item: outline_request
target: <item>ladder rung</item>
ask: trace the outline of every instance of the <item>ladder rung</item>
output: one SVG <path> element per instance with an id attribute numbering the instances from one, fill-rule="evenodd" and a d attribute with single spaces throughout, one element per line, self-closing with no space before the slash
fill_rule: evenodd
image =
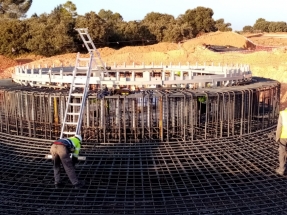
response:
<path id="1" fill-rule="evenodd" d="M 79 70 L 88 70 L 89 68 L 90 67 L 85 67 L 77 66 L 79 67 L 75 67 Z"/>
<path id="2" fill-rule="evenodd" d="M 87 44 L 93 44 L 92 41 L 85 41 L 86 46 L 90 46 Z M 93 51 L 93 48 L 89 47 L 88 48 L 88 49 L 92 49 Z"/>
<path id="3" fill-rule="evenodd" d="M 72 93 L 71 96 L 83 96 L 83 93 Z"/>
<path id="4" fill-rule="evenodd" d="M 65 122 L 65 124 L 70 125 L 77 125 L 79 123 L 75 122 Z"/>
<path id="5" fill-rule="evenodd" d="M 63 134 L 71 135 L 75 135 L 77 133 L 75 132 L 69 132 L 63 131 Z"/>
<path id="6" fill-rule="evenodd" d="M 90 61 L 90 58 L 78 58 L 79 61 Z"/>
<path id="7" fill-rule="evenodd" d="M 73 87 L 77 87 L 82 88 L 86 86 L 87 85 L 81 84 L 82 85 L 76 84 L 74 84 Z"/>
<path id="8" fill-rule="evenodd" d="M 81 106 L 83 104 L 81 103 L 69 103 L 70 106 Z"/>
<path id="9" fill-rule="evenodd" d="M 77 113 L 67 112 L 68 115 L 80 115 L 80 113 Z"/>

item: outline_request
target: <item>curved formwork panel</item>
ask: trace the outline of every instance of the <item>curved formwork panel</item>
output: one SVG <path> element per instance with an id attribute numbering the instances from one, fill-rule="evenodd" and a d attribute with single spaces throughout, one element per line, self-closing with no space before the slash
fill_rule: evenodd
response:
<path id="1" fill-rule="evenodd" d="M 268 128 L 276 123 L 279 110 L 280 85 L 276 81 L 261 79 L 259 81 L 243 86 L 208 88 L 194 90 L 181 88 L 175 89 L 167 89 L 163 88 L 150 90 L 134 91 L 127 95 L 118 94 L 110 90 L 97 90 L 91 91 L 87 100 L 82 126 L 82 134 L 85 140 L 104 143 L 137 143 L 154 141 L 163 142 L 178 140 L 182 141 L 226 137 L 246 134 Z M 57 90 L 50 88 L 34 88 L 15 85 L 8 87 L 3 87 L 0 91 L 0 132 L 17 135 L 48 139 L 54 139 L 59 138 L 68 94 L 66 89 Z M 80 98 L 75 98 L 74 102 L 79 103 Z M 70 125 L 69 130 L 74 131 L 74 127 Z M 77 107 L 72 110 L 78 112 Z"/>
<path id="2" fill-rule="evenodd" d="M 105 66 L 100 68 L 94 64 L 91 65 L 91 73 L 89 79 L 90 88 L 102 89 L 103 85 L 109 89 L 114 88 L 121 88 L 123 87 L 131 89 L 144 88 L 150 88 L 152 89 L 160 87 L 186 87 L 194 89 L 209 87 L 229 86 L 245 84 L 251 81 L 252 77 L 252 74 L 248 65 L 216 65 L 193 65 L 188 64 L 186 65 L 162 65 L 154 65 L 153 63 L 150 65 L 125 65 L 127 64 L 121 65 Z M 34 68 L 36 67 L 21 66 L 15 67 L 15 73 L 12 75 L 13 81 L 22 85 L 36 87 L 43 87 L 62 88 L 71 84 L 73 79 L 73 72 L 76 68 L 78 74 L 74 80 L 76 84 L 85 84 L 87 79 L 86 72 L 89 67 L 85 65 L 88 61 L 84 61 L 84 65 L 78 62 L 76 67 L 56 67 Z"/>
<path id="3" fill-rule="evenodd" d="M 83 149 L 81 154 L 87 157 L 86 161 L 79 161 L 76 171 L 80 178 L 86 182 L 85 188 L 81 190 L 74 190 L 66 177 L 62 179 L 67 184 L 61 189 L 54 189 L 52 163 L 44 159 L 44 155 L 50 149 L 50 141 L 0 133 L 0 153 L 1 177 L 0 214 L 159 214 L 163 215 L 172 214 L 284 214 L 286 210 L 285 205 L 287 195 L 285 191 L 287 184 L 286 178 L 276 176 L 274 170 L 277 165 L 277 147 L 267 135 L 275 128 L 274 127 L 239 137 L 227 137 L 205 140 L 183 141 L 172 141 L 164 143 L 154 142 L 132 144 L 128 143 L 102 144 L 87 142 L 83 144 Z"/>

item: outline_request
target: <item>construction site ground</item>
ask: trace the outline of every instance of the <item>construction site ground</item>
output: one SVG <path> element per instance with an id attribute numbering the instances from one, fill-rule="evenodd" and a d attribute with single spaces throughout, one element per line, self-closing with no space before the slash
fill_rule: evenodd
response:
<path id="1" fill-rule="evenodd" d="M 262 34 L 254 34 L 242 35 L 232 32 L 214 32 L 180 43 L 160 43 L 155 45 L 130 47 L 125 47 L 118 50 L 105 47 L 99 49 L 102 58 L 108 65 L 119 64 L 130 64 L 134 63 L 138 65 L 143 63 L 147 65 L 152 63 L 157 64 L 185 64 L 188 62 L 191 64 L 219 64 L 223 65 L 240 64 L 249 64 L 253 75 L 277 80 L 281 83 L 281 109 L 287 108 L 287 34 L 282 33 Z M 0 78 L 9 78 L 14 71 L 14 66 L 21 65 L 50 66 L 57 66 L 61 65 L 66 66 L 75 64 L 76 53 L 70 53 L 47 58 L 42 56 L 29 55 L 19 56 L 14 59 L 8 58 L 4 56 L 0 56 Z M 208 49 L 208 45 L 232 47 L 237 47 L 246 51 L 214 52 Z M 263 47 L 259 52 L 256 47 Z M 273 48 L 264 50 L 264 47 L 272 47 Z"/>

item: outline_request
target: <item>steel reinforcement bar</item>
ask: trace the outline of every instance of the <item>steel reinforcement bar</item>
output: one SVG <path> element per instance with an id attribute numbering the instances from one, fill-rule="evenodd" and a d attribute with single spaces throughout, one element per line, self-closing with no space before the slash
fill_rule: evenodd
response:
<path id="1" fill-rule="evenodd" d="M 87 100 L 82 126 L 82 134 L 84 139 L 97 142 L 114 143 L 135 143 L 155 141 L 166 142 L 174 140 L 187 140 L 217 138 L 246 134 L 269 127 L 275 124 L 278 116 L 279 108 L 280 84 L 275 81 L 263 79 L 249 85 L 224 88 L 211 88 L 202 90 L 178 89 L 159 89 L 138 91 L 128 95 L 118 95 L 111 91 L 91 91 Z M 11 87 L 3 87 L 0 91 L 0 132 L 17 135 L 48 139 L 54 139 L 59 137 L 61 124 L 63 119 L 67 96 L 67 89 L 55 90 L 48 88 L 34 88 L 15 85 Z M 75 127 L 69 126 L 70 131 L 74 131 Z M 74 101 L 79 104 L 79 98 Z M 77 107 L 73 111 L 78 112 Z"/>
<path id="2" fill-rule="evenodd" d="M 81 190 L 74 190 L 67 177 L 62 178 L 66 186 L 60 189 L 54 189 L 52 163 L 44 159 L 44 155 L 49 151 L 51 142 L 48 140 L 25 137 L 0 133 L 0 163 L 1 167 L 0 182 L 0 214 L 163 214 L 281 214 L 285 213 L 286 192 L 287 180 L 275 174 L 274 170 L 277 165 L 277 146 L 268 134 L 274 131 L 274 127 L 246 135 L 205 140 L 161 142 L 152 142 L 137 144 L 122 143 L 100 144 L 93 142 L 84 142 L 81 154 L 87 157 L 86 161 L 79 161 L 76 171 L 80 178 L 86 182 L 85 188 Z"/>

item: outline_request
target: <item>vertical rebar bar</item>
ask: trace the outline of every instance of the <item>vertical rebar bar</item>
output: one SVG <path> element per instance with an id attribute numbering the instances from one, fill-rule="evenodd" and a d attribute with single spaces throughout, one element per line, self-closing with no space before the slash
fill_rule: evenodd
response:
<path id="1" fill-rule="evenodd" d="M 57 98 L 54 94 L 54 100 L 53 98 L 54 104 L 54 115 L 55 129 L 56 134 L 58 131 L 59 120 L 58 115 L 58 105 Z"/>
<path id="2" fill-rule="evenodd" d="M 163 99 L 161 95 L 159 98 L 159 122 L 160 138 L 162 142 L 163 140 Z"/>

